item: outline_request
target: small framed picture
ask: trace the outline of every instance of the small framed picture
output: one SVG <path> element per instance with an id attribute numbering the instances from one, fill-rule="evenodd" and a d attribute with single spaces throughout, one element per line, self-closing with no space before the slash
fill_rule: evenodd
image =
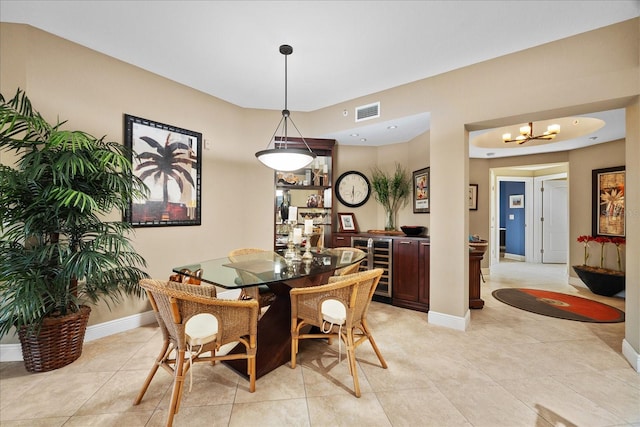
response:
<path id="1" fill-rule="evenodd" d="M 430 213 L 430 168 L 428 167 L 413 172 L 413 186 L 414 188 L 413 213 Z"/>
<path id="2" fill-rule="evenodd" d="M 524 208 L 524 195 L 520 194 L 521 195 L 510 195 L 509 198 L 509 208 L 513 208 L 517 209 Z"/>
<path id="3" fill-rule="evenodd" d="M 477 210 L 478 208 L 478 184 L 470 184 L 469 186 L 468 195 L 469 209 L 472 210 Z"/>
<path id="4" fill-rule="evenodd" d="M 357 223 L 355 217 L 353 213 L 338 213 L 338 218 L 339 232 L 346 233 L 357 233 L 358 231 Z"/>

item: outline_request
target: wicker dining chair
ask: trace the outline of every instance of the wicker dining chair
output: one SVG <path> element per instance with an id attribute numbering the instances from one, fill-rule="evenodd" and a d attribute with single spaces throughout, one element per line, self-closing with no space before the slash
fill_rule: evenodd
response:
<path id="1" fill-rule="evenodd" d="M 258 303 L 254 300 L 225 300 L 215 298 L 215 286 L 197 286 L 160 280 L 142 279 L 140 285 L 146 292 L 163 335 L 163 346 L 138 395 L 134 401 L 134 405 L 138 405 L 141 401 L 159 367 L 163 368 L 174 376 L 171 398 L 166 425 L 171 427 L 174 415 L 178 413 L 186 374 L 191 368 L 193 363 L 202 362 L 214 363 L 218 360 L 247 359 L 247 373 L 249 377 L 249 392 L 255 392 L 257 335 Z M 243 353 L 216 355 L 216 351 L 223 345 L 231 342 L 241 342 L 247 350 Z"/>
<path id="2" fill-rule="evenodd" d="M 240 297 L 241 299 L 248 298 L 258 299 L 261 309 L 269 305 L 275 296 L 268 286 L 264 285 L 255 286 L 243 288 Z M 256 254 L 259 259 L 265 253 L 271 253 L 274 251 L 256 248 L 239 248 L 229 252 L 227 256 L 231 262 L 237 262 L 237 256 Z M 249 272 L 241 270 L 237 270 L 238 278 L 242 283 L 255 283 L 258 279 Z"/>
<path id="3" fill-rule="evenodd" d="M 290 290 L 292 316 L 291 327 L 292 342 L 291 347 L 291 368 L 295 369 L 300 339 L 337 337 L 345 343 L 350 372 L 353 378 L 355 397 L 361 396 L 357 372 L 355 353 L 356 348 L 366 340 L 370 342 L 379 360 L 382 367 L 386 369 L 387 365 L 376 344 L 367 323 L 367 312 L 376 286 L 382 275 L 383 269 L 378 268 L 345 276 L 333 276 L 329 278 L 329 283 L 321 286 L 311 287 L 294 288 Z M 307 324 L 321 329 L 321 333 L 302 333 L 301 331 Z"/>
<path id="4" fill-rule="evenodd" d="M 343 276 L 355 273 L 359 271 L 361 263 L 366 259 L 364 257 L 361 261 L 340 269 L 337 269 L 333 275 L 339 276 Z M 361 249 L 350 247 L 337 247 L 330 250 L 340 256 L 345 253 L 351 252 L 355 255 L 364 254 L 365 252 Z"/>

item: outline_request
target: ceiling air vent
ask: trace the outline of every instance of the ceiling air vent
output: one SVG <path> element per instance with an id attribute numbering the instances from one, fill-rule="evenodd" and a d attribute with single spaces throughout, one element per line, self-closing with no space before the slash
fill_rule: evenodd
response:
<path id="1" fill-rule="evenodd" d="M 355 112 L 355 122 L 359 122 L 361 121 L 375 118 L 380 117 L 380 102 L 374 103 L 358 107 L 356 107 Z"/>

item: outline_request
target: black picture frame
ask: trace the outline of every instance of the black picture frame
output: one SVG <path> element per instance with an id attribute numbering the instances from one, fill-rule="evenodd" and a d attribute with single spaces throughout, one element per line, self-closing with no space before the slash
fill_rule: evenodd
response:
<path id="1" fill-rule="evenodd" d="M 469 184 L 468 194 L 469 210 L 478 210 L 478 184 Z"/>
<path id="2" fill-rule="evenodd" d="M 413 213 L 430 213 L 430 167 L 427 167 L 413 172 Z"/>
<path id="3" fill-rule="evenodd" d="M 592 170 L 592 235 L 595 237 L 601 236 L 612 237 L 625 237 L 626 232 L 625 213 L 625 166 L 612 167 Z"/>
<path id="4" fill-rule="evenodd" d="M 131 154 L 134 175 L 142 180 L 150 188 L 149 198 L 142 200 L 131 200 L 127 210 L 123 218 L 134 227 L 184 226 L 201 225 L 201 176 L 202 154 L 202 134 L 197 132 L 127 114 L 124 114 L 124 141 Z M 168 170 L 166 165 L 171 165 Z"/>

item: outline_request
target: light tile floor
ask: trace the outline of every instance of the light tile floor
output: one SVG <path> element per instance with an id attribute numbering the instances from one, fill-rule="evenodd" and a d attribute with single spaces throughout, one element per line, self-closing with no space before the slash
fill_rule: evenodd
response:
<path id="1" fill-rule="evenodd" d="M 301 343 L 300 364 L 294 371 L 287 364 L 259 379 L 255 393 L 248 393 L 247 382 L 222 365 L 198 364 L 193 370 L 193 390 L 185 392 L 179 414 L 175 417 L 175 426 L 566 426 L 640 426 L 640 377 L 620 354 L 625 324 L 591 324 L 539 316 L 500 303 L 491 296 L 491 291 L 501 287 L 533 287 L 575 293 L 624 309 L 623 299 L 600 297 L 566 284 L 566 266 L 503 262 L 481 286 L 485 308 L 471 311 L 471 326 L 465 333 L 427 324 L 425 314 L 374 302 L 369 313 L 370 326 L 390 368 L 382 369 L 368 343 L 357 349 L 362 396 L 359 400 L 350 393 L 353 385 L 345 359 L 337 363 L 338 346 L 309 340 Z M 0 362 L 0 426 L 164 426 L 171 377 L 159 370 L 141 405 L 131 406 L 162 341 L 157 327 L 149 326 L 86 343 L 82 357 L 71 365 L 49 373 L 27 374 L 21 362 Z"/>

